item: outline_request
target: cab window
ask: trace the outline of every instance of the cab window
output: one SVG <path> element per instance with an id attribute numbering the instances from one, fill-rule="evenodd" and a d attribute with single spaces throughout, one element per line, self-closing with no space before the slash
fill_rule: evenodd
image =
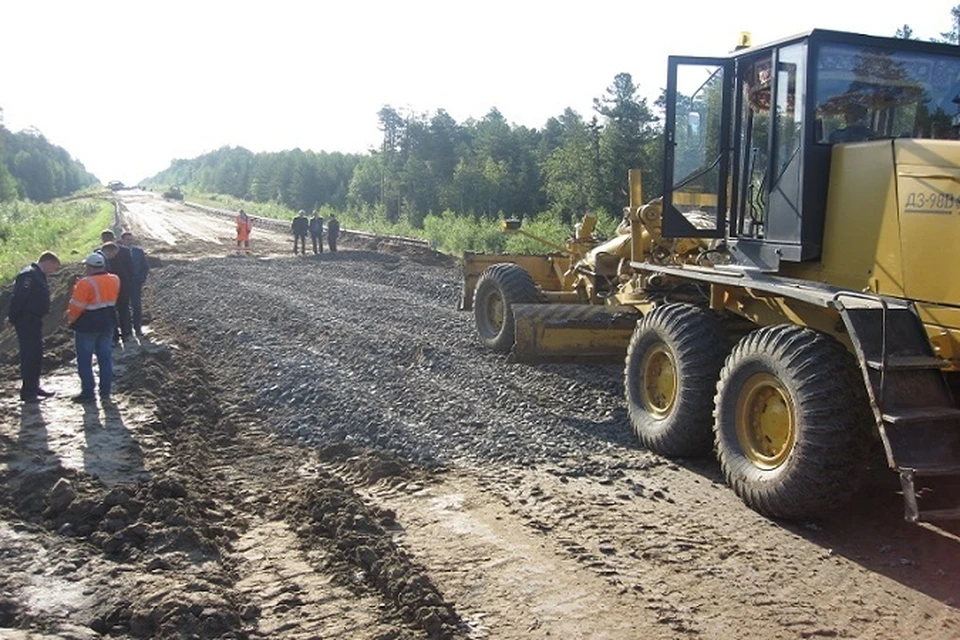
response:
<path id="1" fill-rule="evenodd" d="M 820 48 L 815 62 L 816 70 L 815 93 L 816 141 L 823 144 L 901 137 L 915 138 L 952 139 L 956 137 L 954 126 L 959 106 L 954 100 L 960 90 L 960 59 L 930 54 L 884 50 L 848 44 L 825 43 Z"/>

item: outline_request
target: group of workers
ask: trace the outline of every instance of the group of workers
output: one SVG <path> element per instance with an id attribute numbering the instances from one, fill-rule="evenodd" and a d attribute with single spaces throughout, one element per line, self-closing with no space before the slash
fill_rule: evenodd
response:
<path id="1" fill-rule="evenodd" d="M 310 234 L 314 256 L 323 253 L 323 244 L 324 222 L 318 211 L 314 211 L 312 218 L 307 219 L 305 210 L 300 210 L 293 220 L 291 228 L 294 238 L 294 255 L 298 255 L 298 247 L 302 255 L 306 255 L 306 236 Z M 337 252 L 337 242 L 340 232 L 340 225 L 335 215 L 331 214 L 326 227 L 328 245 L 331 252 Z"/>
<path id="2" fill-rule="evenodd" d="M 306 238 L 308 234 L 311 238 L 313 253 L 317 255 L 323 253 L 324 221 L 318 211 L 314 211 L 313 216 L 308 219 L 305 210 L 300 210 L 292 222 L 291 229 L 294 239 L 294 254 L 306 255 Z M 252 218 L 241 208 L 236 218 L 236 240 L 237 244 L 236 253 L 240 255 L 248 255 L 250 251 L 250 235 L 253 227 Z M 331 252 L 337 252 L 337 243 L 340 233 L 340 224 L 335 215 L 331 214 L 326 226 L 326 234 L 329 248 Z"/>
<path id="3" fill-rule="evenodd" d="M 71 398 L 75 403 L 95 402 L 97 387 L 93 370 L 93 355 L 97 357 L 99 373 L 99 396 L 103 404 L 110 404 L 113 378 L 112 349 L 123 341 L 124 347 L 132 345 L 134 335 L 143 338 L 142 317 L 142 289 L 150 269 L 145 252 L 137 245 L 132 232 L 124 231 L 118 244 L 112 230 L 105 230 L 101 235 L 101 245 L 83 260 L 84 274 L 74 285 L 65 314 L 65 320 L 74 332 L 78 374 L 81 385 L 81 392 Z M 36 262 L 22 270 L 16 278 L 7 318 L 15 329 L 18 340 L 21 374 L 20 400 L 25 403 L 36 403 L 55 394 L 40 387 L 40 379 L 43 354 L 43 330 L 44 318 L 50 310 L 50 289 L 46 277 L 60 269 L 61 261 L 55 253 L 47 251 L 41 254 Z"/>
<path id="4" fill-rule="evenodd" d="M 142 292 L 149 270 L 146 254 L 129 231 L 122 232 L 118 244 L 114 231 L 107 229 L 100 234 L 101 245 L 82 261 L 85 272 L 75 283 L 64 318 L 74 332 L 78 374 L 82 391 L 71 398 L 74 402 L 87 403 L 96 401 L 93 356 L 97 358 L 99 373 L 99 396 L 103 404 L 110 403 L 113 373 L 112 348 L 116 346 L 130 346 L 143 336 Z M 61 268 L 61 261 L 54 252 L 46 251 L 36 261 L 21 271 L 16 278 L 7 319 L 14 326 L 18 340 L 21 375 L 20 400 L 25 403 L 36 403 L 55 394 L 40 387 L 43 352 L 43 323 L 50 309 L 50 290 L 47 277 Z M 317 210 L 309 220 L 301 209 L 293 220 L 291 230 L 294 236 L 294 254 L 306 254 L 306 236 L 310 234 L 314 254 L 323 254 L 323 236 L 325 230 L 330 251 L 336 253 L 341 224 L 333 214 L 325 225 Z M 237 253 L 249 254 L 252 219 L 241 209 L 236 217 Z"/>

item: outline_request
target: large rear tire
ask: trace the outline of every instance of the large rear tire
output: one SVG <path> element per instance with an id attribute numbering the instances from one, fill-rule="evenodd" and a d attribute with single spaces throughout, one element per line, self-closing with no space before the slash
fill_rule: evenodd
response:
<path id="1" fill-rule="evenodd" d="M 717 388 L 714 432 L 717 454 L 727 482 L 746 504 L 765 515 L 793 519 L 817 517 L 844 504 L 860 486 L 868 447 L 869 407 L 861 375 L 851 354 L 837 340 L 811 329 L 792 325 L 765 327 L 746 335 L 733 349 L 723 368 Z"/>
<path id="2" fill-rule="evenodd" d="M 514 322 L 512 306 L 516 304 L 527 304 L 540 302 L 537 286 L 528 272 L 518 265 L 511 263 L 499 263 L 489 267 L 480 276 L 476 286 L 473 303 L 476 327 L 482 343 L 491 350 L 505 353 L 510 351 L 515 341 Z"/>
<path id="3" fill-rule="evenodd" d="M 632 336 L 627 353 L 625 367 L 625 394 L 633 430 L 642 446 L 660 454 L 674 456 L 692 456 L 707 453 L 712 445 L 712 428 L 713 395 L 726 352 L 727 340 L 720 320 L 710 312 L 693 305 L 673 303 L 659 307 L 642 318 Z"/>

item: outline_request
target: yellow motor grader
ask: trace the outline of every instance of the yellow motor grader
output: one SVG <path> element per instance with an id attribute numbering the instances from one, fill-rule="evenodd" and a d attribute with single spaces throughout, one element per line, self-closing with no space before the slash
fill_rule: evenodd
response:
<path id="1" fill-rule="evenodd" d="M 586 217 L 568 246 L 547 256 L 466 255 L 461 309 L 473 309 L 481 342 L 520 361 L 625 357 L 625 396 L 632 427 L 641 445 L 667 456 L 687 456 L 715 451 L 729 485 L 750 507 L 773 517 L 810 518 L 842 505 L 858 488 L 874 446 L 883 448 L 888 466 L 899 474 L 908 521 L 960 518 L 955 482 L 960 473 L 960 280 L 956 252 L 960 244 L 960 48 L 940 44 L 816 30 L 763 46 L 745 48 L 718 58 L 670 56 L 667 75 L 663 197 L 643 204 L 638 171 L 629 172 L 630 203 L 617 236 L 604 242 L 593 237 L 591 218 Z"/>

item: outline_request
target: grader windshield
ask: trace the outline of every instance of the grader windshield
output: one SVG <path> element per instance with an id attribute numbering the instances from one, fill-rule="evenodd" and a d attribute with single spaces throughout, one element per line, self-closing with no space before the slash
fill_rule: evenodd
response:
<path id="1" fill-rule="evenodd" d="M 960 122 L 960 48 L 941 44 L 817 30 L 765 46 L 742 50 L 723 58 L 671 57 L 668 64 L 663 235 L 668 236 L 728 238 L 738 261 L 774 272 L 780 262 L 816 259 L 820 254 L 831 154 L 835 144 L 898 138 L 956 139 Z"/>
<path id="2" fill-rule="evenodd" d="M 817 142 L 828 143 L 895 137 L 939 139 L 953 139 L 957 137 L 953 127 L 960 99 L 960 59 L 937 54 L 878 49 L 856 45 L 831 43 L 821 46 L 816 60 L 815 100 L 814 109 L 821 124 Z"/>

